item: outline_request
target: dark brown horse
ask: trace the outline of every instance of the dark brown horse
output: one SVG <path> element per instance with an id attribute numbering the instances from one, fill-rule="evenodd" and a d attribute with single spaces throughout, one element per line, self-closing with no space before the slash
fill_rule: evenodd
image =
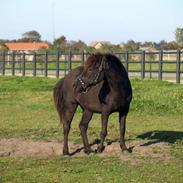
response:
<path id="1" fill-rule="evenodd" d="M 107 127 L 109 115 L 114 112 L 119 112 L 120 134 L 120 146 L 122 151 L 127 150 L 125 143 L 125 133 L 126 119 L 129 109 L 130 104 L 132 97 L 132 92 L 131 85 L 129 80 L 128 75 L 125 69 L 118 58 L 111 54 L 91 54 L 86 61 L 84 66 L 74 69 L 66 76 L 59 81 L 56 85 L 54 89 L 54 99 L 57 110 L 61 121 L 63 125 L 64 135 L 64 141 L 63 154 L 65 155 L 69 154 L 68 145 L 68 136 L 72 119 L 76 110 L 77 106 L 80 105 L 83 110 L 83 115 L 79 125 L 84 146 L 84 151 L 87 153 L 93 152 L 88 142 L 87 133 L 88 124 L 92 117 L 93 113 L 101 113 L 102 126 L 100 135 L 101 139 L 100 143 L 98 147 L 98 152 L 102 152 L 104 149 L 104 141 L 107 134 Z"/>

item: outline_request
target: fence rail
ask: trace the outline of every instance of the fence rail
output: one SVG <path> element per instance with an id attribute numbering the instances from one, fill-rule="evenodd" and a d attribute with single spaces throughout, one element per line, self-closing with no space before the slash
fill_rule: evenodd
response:
<path id="1" fill-rule="evenodd" d="M 0 75 L 13 75 L 28 76 L 42 76 L 49 77 L 51 76 L 59 78 L 60 77 L 64 77 L 72 69 L 78 66 L 82 65 L 88 56 L 88 53 L 83 52 L 81 53 L 59 53 L 61 52 L 53 53 L 49 53 L 30 53 L 29 54 L 23 53 L 0 53 Z M 131 77 L 140 77 L 141 79 L 148 78 L 155 78 L 161 80 L 166 79 L 175 80 L 177 84 L 182 82 L 183 74 L 183 52 L 179 50 L 175 51 L 170 51 L 148 52 L 143 51 L 133 52 L 128 52 L 114 53 L 121 61 L 124 65 L 126 69 Z"/>

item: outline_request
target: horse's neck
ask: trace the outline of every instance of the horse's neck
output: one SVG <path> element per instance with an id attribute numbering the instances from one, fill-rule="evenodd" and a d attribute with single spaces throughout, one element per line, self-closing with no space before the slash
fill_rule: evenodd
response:
<path id="1" fill-rule="evenodd" d="M 110 88 L 116 90 L 120 90 L 120 89 L 125 87 L 129 85 L 130 85 L 129 82 L 128 76 L 126 72 L 122 73 L 121 73 L 114 71 L 110 71 L 112 72 L 107 72 L 105 73 L 105 77 L 108 83 Z"/>
<path id="2" fill-rule="evenodd" d="M 110 88 L 115 90 L 118 89 L 119 89 L 120 85 L 120 80 L 119 75 L 113 72 L 109 72 L 111 73 L 107 73 L 106 72 L 105 77 Z"/>

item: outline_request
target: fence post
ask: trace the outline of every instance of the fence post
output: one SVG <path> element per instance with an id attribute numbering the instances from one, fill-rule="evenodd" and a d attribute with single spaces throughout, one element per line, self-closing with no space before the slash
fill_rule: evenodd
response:
<path id="1" fill-rule="evenodd" d="M 60 52 L 58 50 L 57 54 L 56 65 L 56 78 L 59 78 L 59 62 L 60 56 Z"/>
<path id="2" fill-rule="evenodd" d="M 15 53 L 13 51 L 12 56 L 12 76 L 16 75 L 15 74 Z"/>
<path id="3" fill-rule="evenodd" d="M 69 52 L 68 57 L 68 72 L 72 71 L 71 70 L 71 59 L 72 55 L 70 50 Z"/>
<path id="4" fill-rule="evenodd" d="M 149 72 L 150 76 L 150 79 L 152 79 L 152 62 L 150 61 L 149 65 L 150 63 L 149 68 L 150 72 L 149 70 L 150 74 Z"/>
<path id="5" fill-rule="evenodd" d="M 141 66 L 141 79 L 144 79 L 145 77 L 145 51 L 142 51 L 142 55 Z"/>
<path id="6" fill-rule="evenodd" d="M 45 77 L 47 77 L 48 73 L 48 54 L 49 53 L 45 52 L 45 69 L 44 67 L 45 71 L 44 69 L 45 73 Z"/>
<path id="7" fill-rule="evenodd" d="M 22 54 L 20 52 L 19 59 L 19 73 L 22 73 Z"/>
<path id="8" fill-rule="evenodd" d="M 81 61 L 83 63 L 81 63 L 83 67 L 84 63 L 84 59 L 85 55 L 84 50 L 81 54 Z"/>
<path id="9" fill-rule="evenodd" d="M 22 60 L 23 58 L 23 62 L 22 65 L 23 63 L 22 68 L 22 76 L 25 76 L 25 53 L 23 53 L 23 57 Z"/>
<path id="10" fill-rule="evenodd" d="M 176 67 L 176 83 L 179 83 L 180 85 L 180 67 L 181 55 L 181 51 L 179 50 L 177 50 L 177 54 Z"/>
<path id="11" fill-rule="evenodd" d="M 127 73 L 128 71 L 128 67 L 129 55 L 127 50 L 125 53 L 125 66 Z"/>
<path id="12" fill-rule="evenodd" d="M 65 58 L 64 59 L 64 76 L 66 76 L 67 72 L 68 69 L 66 68 L 68 67 L 67 64 L 67 55 L 68 54 L 64 53 Z"/>
<path id="13" fill-rule="evenodd" d="M 34 51 L 33 56 L 33 76 L 36 76 L 36 53 Z"/>
<path id="14" fill-rule="evenodd" d="M 2 59 L 2 75 L 5 75 L 5 52 L 3 52 Z"/>
<path id="15" fill-rule="evenodd" d="M 160 50 L 159 55 L 159 62 L 158 75 L 158 80 L 162 80 L 162 74 L 163 60 L 163 52 L 164 51 Z"/>

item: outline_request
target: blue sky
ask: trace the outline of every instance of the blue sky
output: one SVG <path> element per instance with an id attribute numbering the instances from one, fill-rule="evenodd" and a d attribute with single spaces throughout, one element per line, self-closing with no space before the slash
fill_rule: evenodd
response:
<path id="1" fill-rule="evenodd" d="M 158 42 L 162 40 L 170 41 L 174 40 L 174 32 L 177 27 L 183 27 L 183 15 L 182 10 L 183 4 L 183 0 L 89 0 L 22 0 L 0 0 L 1 9 L 0 14 L 0 39 L 16 39 L 21 38 L 21 35 L 26 32 L 32 30 L 37 30 L 42 36 L 43 40 L 53 41 L 54 36 L 56 38 L 64 34 L 68 40 L 82 40 L 88 43 L 92 41 L 97 41 L 101 40 L 110 41 L 113 43 L 120 43 L 132 39 L 136 41 L 154 41 Z"/>

